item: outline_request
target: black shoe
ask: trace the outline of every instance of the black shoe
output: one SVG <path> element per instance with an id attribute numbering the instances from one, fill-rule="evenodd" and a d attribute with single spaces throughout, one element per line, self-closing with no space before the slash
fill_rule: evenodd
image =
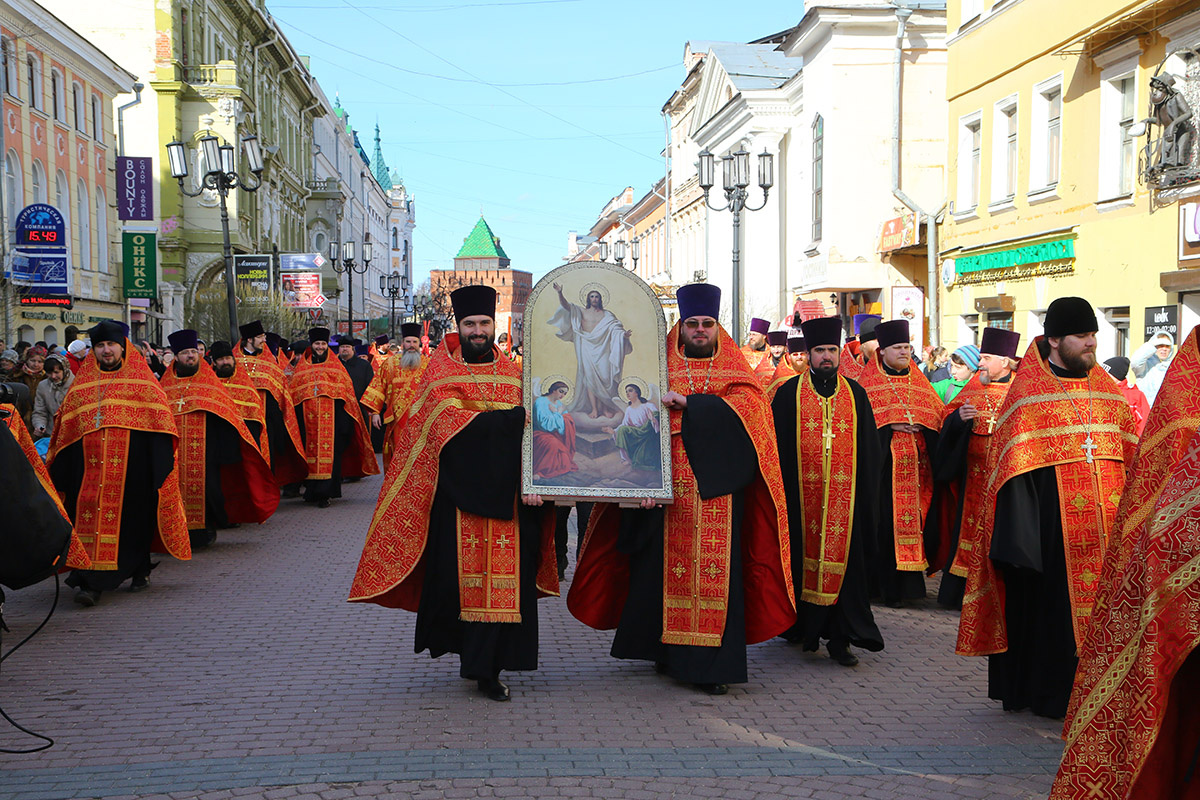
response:
<path id="1" fill-rule="evenodd" d="M 667 673 L 667 666 L 665 662 L 661 661 L 654 661 L 654 669 L 656 673 L 661 675 Z"/>
<path id="2" fill-rule="evenodd" d="M 330 507 L 330 500 L 327 498 L 322 498 L 316 502 L 317 507 L 323 509 Z"/>
<path id="3" fill-rule="evenodd" d="M 288 487 L 284 487 L 281 491 L 281 499 L 292 499 L 300 496 L 300 490 L 298 486 L 290 486 Z"/>
<path id="4" fill-rule="evenodd" d="M 851 652 L 847 644 L 837 644 L 830 642 L 828 647 L 830 658 L 834 660 L 842 666 L 851 667 L 858 665 L 859 661 L 858 657 Z"/>
<path id="5" fill-rule="evenodd" d="M 491 679 L 482 679 L 477 682 L 479 690 L 491 700 L 499 702 L 506 702 L 510 700 L 510 692 L 509 687 L 497 678 Z"/>
<path id="6" fill-rule="evenodd" d="M 143 591 L 149 587 L 150 583 L 148 576 L 134 576 L 131 580 L 129 591 L 135 593 Z"/>
<path id="7" fill-rule="evenodd" d="M 716 683 L 697 683 L 694 687 L 710 695 L 718 696 L 728 694 L 728 687 L 726 684 Z"/>
<path id="8" fill-rule="evenodd" d="M 94 607 L 99 601 L 101 592 L 97 591 L 78 588 L 74 596 L 74 601 L 78 604 L 85 607 Z"/>
<path id="9" fill-rule="evenodd" d="M 189 537 L 191 545 L 193 549 L 203 549 L 212 545 L 217 540 L 217 533 L 215 529 L 211 528 L 189 531 Z"/>

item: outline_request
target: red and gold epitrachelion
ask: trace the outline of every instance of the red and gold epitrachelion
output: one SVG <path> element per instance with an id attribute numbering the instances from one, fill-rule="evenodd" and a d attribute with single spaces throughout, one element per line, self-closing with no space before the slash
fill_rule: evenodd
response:
<path id="1" fill-rule="evenodd" d="M 293 375 L 289 389 L 292 402 L 301 408 L 304 420 L 305 454 L 308 466 L 308 480 L 328 480 L 333 474 L 336 415 L 336 401 L 342 401 L 344 410 L 354 423 L 354 432 L 342 456 L 341 469 L 342 477 L 361 477 L 380 473 L 370 440 L 349 375 L 339 360 L 330 353 L 322 363 L 312 363 L 311 353 L 306 353 Z"/>

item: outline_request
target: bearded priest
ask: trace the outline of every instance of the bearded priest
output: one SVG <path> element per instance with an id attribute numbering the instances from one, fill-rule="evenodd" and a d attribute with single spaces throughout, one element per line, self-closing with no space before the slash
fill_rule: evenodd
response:
<path id="1" fill-rule="evenodd" d="M 294 372 L 289 389 L 303 438 L 308 469 L 304 500 L 321 508 L 329 507 L 331 498 L 340 498 L 342 478 L 355 478 L 378 474 L 378 467 L 350 376 L 337 358 L 331 355 L 329 347 L 329 329 L 314 328 L 309 331 L 309 348 Z"/>
<path id="2" fill-rule="evenodd" d="M 844 666 L 856 666 L 860 659 L 848 649 L 850 644 L 873 652 L 882 651 L 884 644 L 870 607 L 869 571 L 877 526 L 879 479 L 882 455 L 871 406 L 863 387 L 839 374 L 841 321 L 837 316 L 803 321 L 804 340 L 809 346 L 809 369 L 781 385 L 773 397 L 772 408 L 788 511 L 793 580 L 798 593 L 798 623 L 783 636 L 808 651 L 816 651 L 824 638 L 831 658 Z"/>
<path id="3" fill-rule="evenodd" d="M 1138 442 L 1133 414 L 1112 378 L 1096 363 L 1097 316 L 1088 301 L 1078 296 L 1053 300 L 1048 309 L 1043 332 L 1028 348 L 1004 401 L 988 455 L 988 479 L 980 544 L 991 557 L 978 560 L 967 578 L 957 651 L 964 655 L 989 655 L 989 698 L 1002 701 L 1005 710 L 1031 709 L 1037 715 L 1059 718 L 1065 714 L 1078 660 L 1076 654 L 1085 641 L 1108 541 L 1125 483 L 1125 469 L 1132 461 Z"/>
<path id="4" fill-rule="evenodd" d="M 384 430 L 383 447 L 384 469 L 389 465 L 395 451 L 396 434 L 402 427 L 411 405 L 421 384 L 421 377 L 430 359 L 421 354 L 421 325 L 417 323 L 402 323 L 401 329 L 400 353 L 383 360 L 362 398 L 362 405 L 368 409 L 373 430 Z"/>
<path id="5" fill-rule="evenodd" d="M 674 489 L 673 503 L 664 507 L 646 499 L 640 508 L 623 509 L 613 504 L 597 504 L 592 514 L 568 599 L 570 613 L 593 629 L 617 629 L 611 652 L 614 657 L 654 662 L 657 671 L 717 696 L 728 693 L 728 684 L 748 682 L 747 645 L 771 639 L 791 627 L 796 620 L 784 494 L 771 414 L 760 384 L 731 337 L 719 325 L 720 288 L 710 284 L 690 284 L 677 290 L 681 319 L 666 336 L 669 389 L 661 398 L 669 413 Z"/>
<path id="6" fill-rule="evenodd" d="M 522 436 L 528 414 L 522 406 L 521 370 L 495 346 L 495 289 L 471 284 L 450 294 L 458 331 L 447 336 L 429 361 L 415 413 L 400 431 L 396 460 L 387 473 L 350 593 L 349 602 L 367 602 L 417 612 L 415 652 L 429 651 L 434 659 L 451 652 L 460 654 L 460 677 L 476 681 L 479 691 L 493 701 L 509 701 L 510 689 L 499 679 L 502 671 L 537 669 L 538 647 L 537 598 L 559 594 L 553 536 L 554 515 L 537 495 L 518 498 Z"/>

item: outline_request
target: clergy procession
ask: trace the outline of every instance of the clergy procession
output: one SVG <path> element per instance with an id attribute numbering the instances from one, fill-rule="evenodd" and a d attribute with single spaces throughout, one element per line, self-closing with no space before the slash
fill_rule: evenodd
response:
<path id="1" fill-rule="evenodd" d="M 419 325 L 403 324 L 398 346 L 382 335 L 371 346 L 317 327 L 293 344 L 254 321 L 240 326 L 241 340 L 203 347 L 195 330 L 170 334 L 171 363 L 158 378 L 119 322 L 103 321 L 87 331 L 91 346 L 57 411 L 44 464 L 19 413 L 6 405 L 4 429 L 33 476 L 28 507 L 74 529 L 56 564 L 79 606 L 93 607 L 124 584 L 130 593 L 148 590 L 159 555 L 202 563 L 224 529 L 262 525 L 265 537 L 281 501 L 335 511 L 345 483 L 384 473 L 356 571 L 344 577 L 349 601 L 416 612 L 414 652 L 458 656 L 459 674 L 492 701 L 511 700 L 504 673 L 539 669 L 539 600 L 564 603 L 578 623 L 611 634 L 610 657 L 647 662 L 660 677 L 717 697 L 749 681 L 764 648 L 824 649 L 836 665 L 859 669 L 865 683 L 886 652 L 887 626 L 876 621 L 873 606 L 958 614 L 957 655 L 987 657 L 987 696 L 1007 710 L 1064 720 L 1067 748 L 1052 796 L 1158 797 L 1198 796 L 1190 780 L 1200 743 L 1193 648 L 1200 637 L 1200 494 L 1197 333 L 1189 336 L 1163 377 L 1153 406 L 1138 411 L 1096 355 L 1097 313 L 1083 297 L 1061 297 L 1050 303 L 1042 333 L 1022 349 L 1018 333 L 993 327 L 953 354 L 946 379 L 921 369 L 908 320 L 858 314 L 847 336 L 841 317 L 808 318 L 787 329 L 755 317 L 741 347 L 726 330 L 720 288 L 697 282 L 677 289 L 678 321 L 665 332 L 665 386 L 615 385 L 669 441 L 669 499 L 626 491 L 571 499 L 534 492 L 522 478 L 526 433 L 535 424 L 521 358 L 497 345 L 497 290 L 477 283 L 452 292 L 454 329 L 431 351 Z M 577 560 L 569 582 L 556 502 L 579 510 Z M 639 353 L 621 321 L 608 314 L 618 363 Z M 569 376 L 549 387 L 541 414 L 551 420 L 570 385 Z M 576 470 L 576 423 L 572 421 L 561 472 Z M 586 292 L 589 310 L 609 301 L 595 288 Z M 632 432 L 602 428 L 628 448 Z M 595 414 L 599 388 L 584 399 Z M 918 605 L 932 591 L 937 606 Z"/>

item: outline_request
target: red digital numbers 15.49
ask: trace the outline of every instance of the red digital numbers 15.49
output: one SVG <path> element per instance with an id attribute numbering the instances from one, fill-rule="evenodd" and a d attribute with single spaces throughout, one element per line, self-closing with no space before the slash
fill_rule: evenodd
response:
<path id="1" fill-rule="evenodd" d="M 29 230 L 27 233 L 27 242 L 37 242 L 50 243 L 57 242 L 57 231 L 45 231 Z"/>

